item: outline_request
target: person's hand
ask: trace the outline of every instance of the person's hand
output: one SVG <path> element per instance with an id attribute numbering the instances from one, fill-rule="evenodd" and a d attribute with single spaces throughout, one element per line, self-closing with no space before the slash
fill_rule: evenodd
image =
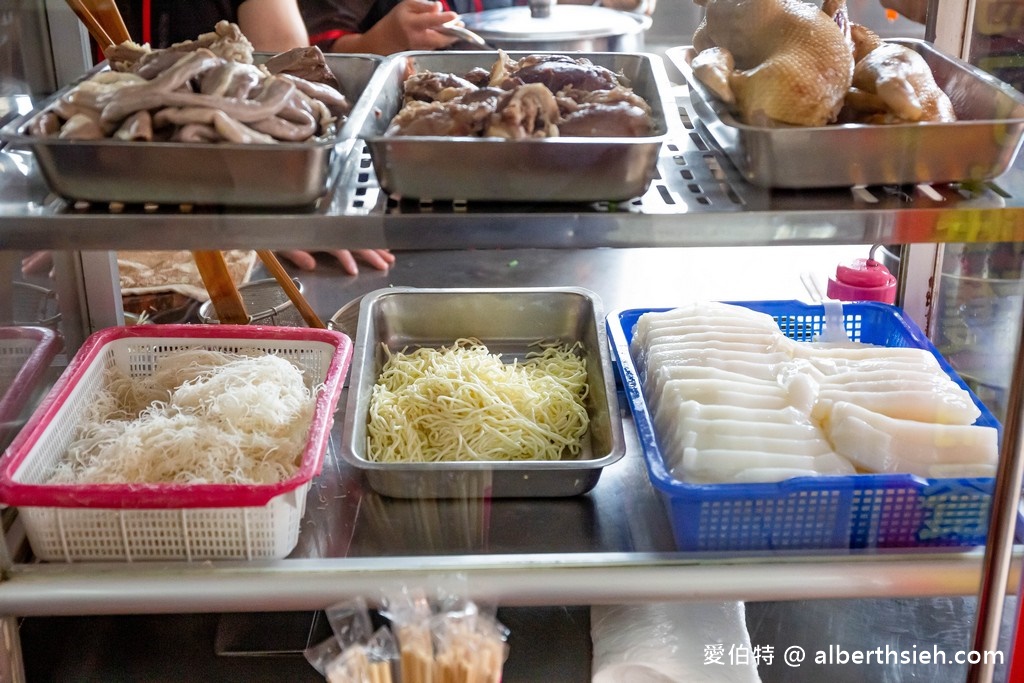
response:
<path id="1" fill-rule="evenodd" d="M 458 19 L 458 14 L 450 11 L 443 11 L 440 3 L 432 0 L 403 0 L 364 34 L 367 41 L 372 41 L 374 52 L 385 55 L 406 50 L 432 50 L 444 48 L 456 42 L 457 38 L 440 33 L 434 29 L 445 23 Z"/>
<path id="2" fill-rule="evenodd" d="M 52 252 L 46 250 L 34 252 L 22 259 L 21 268 L 23 275 L 37 275 L 52 272 L 53 264 Z"/>
<path id="3" fill-rule="evenodd" d="M 334 256 L 348 275 L 358 275 L 357 257 L 376 269 L 382 271 L 387 271 L 395 261 L 395 256 L 389 251 L 385 249 L 364 249 L 360 250 L 331 250 L 324 252 Z M 315 269 L 317 264 L 315 256 L 311 252 L 294 250 L 277 252 L 300 270 L 310 271 Z"/>

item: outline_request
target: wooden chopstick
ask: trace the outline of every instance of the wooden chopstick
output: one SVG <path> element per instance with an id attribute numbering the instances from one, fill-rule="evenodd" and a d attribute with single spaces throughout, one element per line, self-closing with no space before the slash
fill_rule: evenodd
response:
<path id="1" fill-rule="evenodd" d="M 101 49 L 114 45 L 113 41 L 103 26 L 89 8 L 80 0 L 66 0 L 68 4 L 82 22 Z"/>
<path id="2" fill-rule="evenodd" d="M 85 2 L 87 6 L 91 6 L 92 12 L 109 37 L 115 45 L 132 40 L 121 14 L 114 0 L 79 0 Z"/>
<path id="3" fill-rule="evenodd" d="M 273 252 L 269 250 L 257 250 L 257 254 L 267 269 L 273 276 L 284 290 L 308 326 L 312 328 L 326 329 L 326 326 L 317 315 Z"/>
<path id="4" fill-rule="evenodd" d="M 232 280 L 223 255 L 220 251 L 193 251 L 192 255 L 217 314 L 219 322 L 225 324 L 248 324 L 250 319 L 241 296 Z"/>
<path id="5" fill-rule="evenodd" d="M 83 23 L 101 49 L 132 40 L 114 0 L 66 0 L 67 3 Z"/>

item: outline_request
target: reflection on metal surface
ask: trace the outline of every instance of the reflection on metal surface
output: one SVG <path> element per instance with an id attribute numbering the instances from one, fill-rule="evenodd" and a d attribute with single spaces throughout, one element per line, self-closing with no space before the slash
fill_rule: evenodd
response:
<path id="1" fill-rule="evenodd" d="M 0 617 L 0 683 L 24 683 L 26 680 L 25 676 L 18 622 L 16 618 L 11 616 Z"/>

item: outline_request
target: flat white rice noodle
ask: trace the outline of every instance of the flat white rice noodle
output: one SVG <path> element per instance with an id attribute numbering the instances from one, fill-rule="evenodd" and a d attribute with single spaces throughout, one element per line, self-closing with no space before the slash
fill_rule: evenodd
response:
<path id="1" fill-rule="evenodd" d="M 828 375 L 823 375 L 817 381 L 824 386 L 850 386 L 856 384 L 869 384 L 879 382 L 897 382 L 909 385 L 938 385 L 951 383 L 951 379 L 946 373 L 939 371 L 902 370 L 898 369 L 887 368 L 885 369 L 851 370 Z"/>
<path id="2" fill-rule="evenodd" d="M 754 345 L 760 348 L 770 348 L 784 338 L 777 332 L 751 332 L 747 331 L 733 332 L 718 330 L 720 331 L 683 334 L 666 334 L 649 337 L 646 347 L 649 350 L 662 345 L 691 342 L 699 342 L 716 348 L 720 344 L 740 343 Z"/>
<path id="3" fill-rule="evenodd" d="M 704 404 L 691 400 L 685 400 L 674 403 L 670 402 L 658 408 L 652 418 L 656 431 L 660 434 L 666 434 L 678 423 L 690 420 L 723 421 L 735 424 L 755 425 L 811 425 L 808 417 L 791 406 L 779 408 L 754 408 L 725 404 Z"/>
<path id="4" fill-rule="evenodd" d="M 930 350 L 856 343 L 797 342 L 783 335 L 772 317 L 740 306 L 712 302 L 687 304 L 667 312 L 640 316 L 631 347 L 658 436 L 670 465 L 688 480 L 719 481 L 775 481 L 793 476 L 854 473 L 853 460 L 863 471 L 903 471 L 926 476 L 989 476 L 994 466 L 997 436 L 994 429 L 971 426 L 981 413 L 968 392 L 951 380 Z M 854 456 L 844 457 L 832 434 L 833 429 Z M 813 464 L 798 458 L 829 458 Z M 771 455 L 791 460 L 762 462 Z M 966 452 L 960 460 L 951 460 L 962 450 Z"/>
<path id="5" fill-rule="evenodd" d="M 690 302 L 665 311 L 645 313 L 639 317 L 635 326 L 633 337 L 639 346 L 646 344 L 648 334 L 653 326 L 668 324 L 689 322 L 694 324 L 721 325 L 726 324 L 725 320 L 748 321 L 766 326 L 771 325 L 768 329 L 778 329 L 773 318 L 766 314 L 741 306 L 716 302 Z"/>
<path id="6" fill-rule="evenodd" d="M 844 361 L 852 361 L 861 362 L 875 360 L 880 360 L 890 363 L 896 360 L 915 361 L 925 366 L 937 366 L 938 364 L 934 356 L 928 350 L 911 347 L 886 347 L 860 343 L 854 346 L 842 346 L 812 343 L 798 344 L 795 357 L 806 358 L 814 360 L 823 359 L 828 362 L 840 364 Z"/>
<path id="7" fill-rule="evenodd" d="M 966 392 L 955 393 L 924 390 L 913 390 L 881 392 L 823 389 L 819 392 L 811 416 L 825 424 L 834 410 L 834 405 L 840 402 L 853 403 L 875 413 L 898 419 L 953 425 L 972 425 L 980 415 L 980 411 Z"/>
<path id="8" fill-rule="evenodd" d="M 820 427 L 807 421 L 759 421 L 751 419 L 707 419 L 697 416 L 682 416 L 678 422 L 679 428 L 709 434 L 730 435 L 744 437 L 774 439 L 803 440 L 824 439 L 824 433 Z M 788 411 L 770 411 L 784 415 Z M 797 411 L 793 411 L 793 415 L 800 415 Z M 743 411 L 747 414 L 755 411 Z"/>
<path id="9" fill-rule="evenodd" d="M 799 477 L 817 477 L 823 475 L 815 470 L 795 468 L 767 467 L 745 469 L 737 473 L 727 482 L 720 483 L 775 483 Z M 705 482 L 709 483 L 718 483 L 720 482 Z M 851 464 L 850 470 L 854 469 Z"/>
<path id="10" fill-rule="evenodd" d="M 775 380 L 784 363 L 789 360 L 788 355 L 780 352 L 766 354 L 758 352 L 719 352 L 713 349 L 693 350 L 662 350 L 658 349 L 647 354 L 647 372 L 662 366 L 700 366 L 716 368 L 756 378 Z"/>
<path id="11" fill-rule="evenodd" d="M 825 438 L 798 438 L 740 435 L 717 432 L 685 430 L 679 433 L 679 438 L 684 448 L 695 448 L 701 450 L 721 450 L 758 451 L 788 455 L 801 455 L 818 456 L 832 451 L 831 445 Z"/>
<path id="12" fill-rule="evenodd" d="M 947 425 L 892 418 L 848 402 L 837 402 L 832 408 L 826 432 L 836 451 L 862 469 L 878 472 L 904 472 L 926 477 L 940 476 L 961 467 L 966 471 L 980 471 L 989 467 L 994 468 L 998 460 L 998 434 L 994 427 L 970 425 Z"/>
<path id="13" fill-rule="evenodd" d="M 729 354 L 738 353 L 768 356 L 780 352 L 790 356 L 787 345 L 791 341 L 781 336 L 774 343 L 767 346 L 760 343 L 736 342 L 719 342 L 711 343 L 700 341 L 683 342 L 679 341 L 656 345 L 633 354 L 634 362 L 640 371 L 646 370 L 648 363 L 648 356 L 655 350 L 662 352 L 699 352 L 711 349 L 725 357 Z"/>
<path id="14" fill-rule="evenodd" d="M 780 330 L 772 320 L 762 321 L 752 321 L 737 319 L 723 318 L 709 319 L 678 321 L 665 321 L 653 324 L 648 328 L 645 339 L 645 343 L 649 343 L 653 338 L 668 335 L 707 334 L 727 333 L 732 334 L 740 333 L 759 334 L 779 334 Z"/>
<path id="15" fill-rule="evenodd" d="M 701 403 L 733 405 L 750 408 L 783 408 L 789 405 L 788 395 L 785 389 L 776 385 L 761 384 L 757 385 L 740 382 L 734 382 L 719 380 L 689 379 L 667 380 L 661 384 L 659 393 L 651 395 L 651 403 L 658 407 L 665 401 L 676 403 L 685 400 L 693 400 Z"/>
<path id="16" fill-rule="evenodd" d="M 713 381 L 726 382 L 732 386 L 743 385 L 770 388 L 773 392 L 780 387 L 774 380 L 753 378 L 748 376 L 719 369 L 699 366 L 665 366 L 657 368 L 651 368 L 648 373 L 644 385 L 646 391 L 653 396 L 661 395 L 661 390 L 666 382 L 676 380 Z"/>
<path id="17" fill-rule="evenodd" d="M 842 457 L 837 457 L 832 452 L 816 456 L 792 455 L 751 450 L 706 449 L 686 448 L 679 465 L 672 470 L 674 476 L 681 477 L 684 481 L 725 482 L 733 479 L 744 470 L 764 468 L 777 468 L 796 469 L 821 475 L 828 474 L 849 474 L 854 472 L 852 465 Z"/>
<path id="18" fill-rule="evenodd" d="M 671 386 L 677 382 L 670 382 L 666 385 L 665 398 L 664 402 L 652 404 L 653 420 L 656 426 L 670 424 L 677 416 L 678 405 L 681 400 L 696 400 L 709 406 L 714 405 L 725 407 L 736 407 L 742 410 L 781 412 L 792 407 L 785 397 L 775 396 L 761 396 L 744 392 L 726 391 L 717 391 L 712 395 L 704 396 L 699 399 L 694 397 L 676 398 L 677 388 Z"/>

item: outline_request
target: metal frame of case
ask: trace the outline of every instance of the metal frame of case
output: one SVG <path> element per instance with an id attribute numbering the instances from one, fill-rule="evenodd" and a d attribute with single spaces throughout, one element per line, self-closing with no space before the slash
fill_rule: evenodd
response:
<path id="1" fill-rule="evenodd" d="M 109 207 L 75 206 L 49 195 L 28 155 L 14 153 L 0 183 L 0 242 L 7 249 L 108 250 L 116 248 L 386 248 L 409 249 L 545 247 L 552 248 L 709 246 L 1024 241 L 1024 163 L 994 181 L 977 186 L 857 187 L 834 191 L 774 192 L 749 186 L 694 130 L 683 110 L 678 127 L 664 146 L 658 164 L 660 176 L 642 198 L 627 203 L 557 206 L 477 206 L 462 202 L 435 204 L 393 202 L 379 191 L 365 150 L 340 169 L 332 192 L 309 212 L 286 214 L 232 210 L 189 214 L 172 207 L 131 207 L 128 212 L 112 213 Z M 1003 596 L 1020 581 L 1020 563 L 1012 548 L 1012 525 L 1021 479 L 1021 423 L 1024 356 L 1017 348 L 995 509 L 989 543 L 985 549 L 929 553 L 825 556 L 801 554 L 760 557 L 712 557 L 683 553 L 587 553 L 284 560 L 250 563 L 119 565 L 51 565 L 16 562 L 1 543 L 0 615 L 29 615 L 252 610 L 252 595 L 264 595 L 275 609 L 317 609 L 342 598 L 373 593 L 382 579 L 402 581 L 453 570 L 470 576 L 477 598 L 512 605 L 578 604 L 693 599 L 789 600 L 806 598 L 962 595 L 980 592 L 976 650 L 998 637 Z M 946 29 L 937 30 L 943 49 L 959 55 L 969 3 L 957 2 Z M 14 616 L 2 618 L 6 644 L 0 680 L 16 680 L 20 662 Z M 106 265 L 84 275 L 91 288 L 113 290 L 112 274 Z M 992 671 L 976 667 L 971 673 L 973 680 L 990 680 Z M 959 24 L 961 44 L 949 49 Z"/>

